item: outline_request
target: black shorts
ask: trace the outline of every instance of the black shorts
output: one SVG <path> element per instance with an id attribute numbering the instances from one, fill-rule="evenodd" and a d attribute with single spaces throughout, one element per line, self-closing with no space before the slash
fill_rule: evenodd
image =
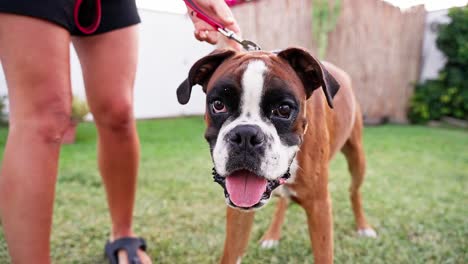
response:
<path id="1" fill-rule="evenodd" d="M 81 32 L 75 23 L 74 15 L 75 0 L 0 0 L 0 12 L 18 14 L 43 19 L 57 24 L 63 27 L 69 31 L 71 35 L 76 35 L 81 36 L 88 35 Z M 135 0 L 101 0 L 101 21 L 96 31 L 90 35 L 94 35 L 138 24 L 140 20 L 136 6 Z M 81 24 L 86 26 L 95 16 L 95 7 L 94 0 L 84 0 L 80 9 L 80 13 L 79 17 Z"/>

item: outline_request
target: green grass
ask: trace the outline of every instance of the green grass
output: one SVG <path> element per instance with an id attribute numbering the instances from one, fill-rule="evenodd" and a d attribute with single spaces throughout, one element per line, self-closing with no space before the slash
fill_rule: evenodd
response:
<path id="1" fill-rule="evenodd" d="M 340 155 L 332 162 L 330 188 L 333 198 L 335 237 L 335 263 L 468 263 L 468 132 L 460 130 L 411 126 L 382 126 L 365 129 L 365 143 L 368 160 L 367 178 L 363 188 L 365 207 L 369 219 L 380 236 L 376 239 L 364 239 L 356 237 L 347 191 L 349 177 L 344 158 Z M 138 193 L 135 214 L 135 230 L 148 240 L 150 253 L 156 263 L 215 263 L 221 254 L 224 236 L 225 207 L 222 191 L 211 179 L 211 165 L 207 145 L 202 137 L 204 126 L 201 117 L 138 122 L 138 127 L 142 145 L 142 153 Z M 97 170 L 95 146 L 96 134 L 93 124 L 84 124 L 79 126 L 78 143 L 64 147 L 61 157 L 52 237 L 53 257 L 56 263 L 100 263 L 102 259 L 102 249 L 109 232 L 109 222 L 103 188 Z M 257 243 L 270 221 L 274 208 L 271 204 L 257 213 L 251 241 L 243 263 L 312 263 L 312 258 L 303 209 L 296 205 L 291 205 L 287 214 L 283 237 L 278 248 L 270 250 L 261 250 Z M 8 263 L 4 238 L 0 229 L 0 263 Z M 0 129 L 0 149 L 5 145 L 6 129 Z"/>

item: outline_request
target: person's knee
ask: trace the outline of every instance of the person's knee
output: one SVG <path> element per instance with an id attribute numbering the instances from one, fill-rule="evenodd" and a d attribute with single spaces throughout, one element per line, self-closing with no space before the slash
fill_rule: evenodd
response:
<path id="1" fill-rule="evenodd" d="M 43 111 L 39 111 L 37 118 L 38 122 L 37 121 L 36 128 L 40 137 L 47 142 L 57 143 L 61 143 L 64 135 L 71 122 L 71 107 L 70 103 L 63 99 L 60 99 L 53 102 L 48 103 L 42 107 Z"/>
<path id="2" fill-rule="evenodd" d="M 112 130 L 117 132 L 128 131 L 132 126 L 134 122 L 133 111 L 133 106 L 131 101 L 125 100 L 113 100 L 99 105 L 97 109 L 93 110 L 93 115 L 95 119 L 96 123 L 99 127 Z"/>
<path id="3" fill-rule="evenodd" d="M 46 100 L 41 103 L 36 103 L 33 109 L 32 113 L 27 113 L 23 116 L 19 118 L 13 118 L 11 121 L 14 126 L 16 131 L 22 134 L 28 133 L 33 137 L 47 143 L 61 143 L 64 135 L 71 121 L 71 107 L 69 102 L 65 99 L 58 99 L 56 100 Z"/>

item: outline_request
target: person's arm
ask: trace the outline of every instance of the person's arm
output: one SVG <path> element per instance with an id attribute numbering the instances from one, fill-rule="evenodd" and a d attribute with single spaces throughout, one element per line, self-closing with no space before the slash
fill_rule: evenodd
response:
<path id="1" fill-rule="evenodd" d="M 222 24 L 229 29 L 233 31 L 240 36 L 240 30 L 238 25 L 230 9 L 224 0 L 193 0 L 197 5 L 211 17 Z M 205 41 L 212 44 L 216 44 L 220 38 L 220 34 L 211 26 L 196 16 L 188 6 L 188 13 L 194 25 L 195 29 L 194 34 L 196 39 L 200 41 Z M 231 47 L 239 51 L 242 47 L 237 43 L 231 40 L 227 40 L 226 43 Z"/>

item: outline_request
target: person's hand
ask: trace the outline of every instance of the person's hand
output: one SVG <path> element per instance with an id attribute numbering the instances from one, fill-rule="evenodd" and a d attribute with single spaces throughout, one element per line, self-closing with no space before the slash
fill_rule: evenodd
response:
<path id="1" fill-rule="evenodd" d="M 235 32 L 240 37 L 240 30 L 238 25 L 230 9 L 224 0 L 194 0 L 195 4 L 201 8 L 206 14 L 227 28 Z M 213 27 L 197 17 L 195 12 L 191 8 L 187 7 L 189 15 L 194 25 L 195 29 L 194 35 L 197 40 L 201 41 L 205 41 L 209 43 L 214 44 L 218 43 L 220 37 L 220 33 L 216 31 Z M 237 50 L 241 50 L 243 48 L 236 42 L 231 40 L 227 40 L 226 43 L 231 47 Z"/>

